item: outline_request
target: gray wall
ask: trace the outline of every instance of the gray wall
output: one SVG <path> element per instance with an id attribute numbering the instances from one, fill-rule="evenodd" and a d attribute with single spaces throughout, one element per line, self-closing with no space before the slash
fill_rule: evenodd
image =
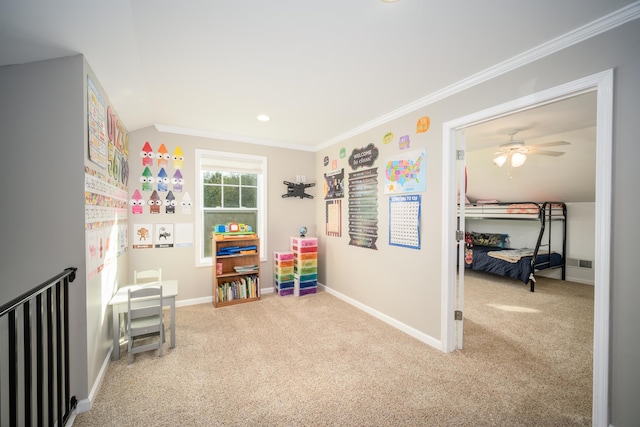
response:
<path id="1" fill-rule="evenodd" d="M 65 58 L 17 66 L 0 67 L 0 126 L 4 160 L 0 173 L 8 206 L 4 209 L 0 226 L 5 248 L 0 259 L 0 299 L 3 303 L 43 282 L 68 267 L 78 267 L 76 279 L 70 286 L 72 352 L 71 393 L 81 398 L 88 394 L 87 367 L 86 299 L 84 236 L 84 142 L 83 75 L 83 60 L 81 56 Z"/>
<path id="2" fill-rule="evenodd" d="M 273 251 L 288 250 L 289 237 L 297 235 L 300 225 L 308 225 L 309 235 L 315 235 L 314 213 L 315 201 L 311 199 L 289 198 L 280 197 L 287 191 L 283 181 L 295 181 L 297 175 L 307 175 L 307 182 L 311 182 L 314 174 L 314 153 L 214 139 L 160 132 L 154 126 L 130 132 L 130 175 L 129 198 L 136 189 L 140 189 L 139 179 L 144 169 L 139 155 L 145 142 L 149 141 L 153 150 L 157 150 L 163 142 L 171 155 L 177 146 L 181 146 L 185 159 L 182 172 L 185 181 L 183 191 L 189 193 L 193 202 L 191 214 L 182 214 L 181 206 L 176 206 L 176 214 L 150 214 L 147 206 L 143 210 L 143 214 L 129 215 L 130 229 L 129 241 L 133 242 L 134 223 L 192 223 L 194 227 L 198 212 L 196 184 L 198 179 L 195 169 L 195 149 L 205 149 L 263 156 L 267 157 L 267 237 L 261 243 L 268 260 L 261 263 L 261 288 L 269 290 L 273 288 Z M 205 302 L 210 301 L 212 293 L 212 267 L 195 267 L 197 249 L 194 243 L 193 247 L 176 248 L 129 249 L 129 280 L 133 281 L 133 271 L 161 267 L 163 278 L 179 279 L 178 304 Z M 306 191 L 319 198 L 322 190 L 321 185 Z M 177 200 L 181 199 L 180 193 L 175 193 Z M 151 170 L 156 173 L 158 168 L 154 166 Z M 169 172 L 174 171 L 170 165 Z"/>
<path id="3" fill-rule="evenodd" d="M 110 350 L 111 341 L 109 300 L 115 288 L 112 279 L 126 281 L 127 257 L 121 257 L 110 268 L 115 272 L 108 282 L 101 273 L 88 282 L 87 277 L 85 241 L 85 164 L 90 165 L 87 155 L 86 79 L 88 73 L 99 87 L 99 81 L 81 55 L 14 66 L 0 67 L 0 125 L 3 151 L 6 155 L 5 163 L 0 170 L 0 177 L 5 184 L 7 198 L 13 204 L 5 210 L 0 225 L 7 249 L 0 258 L 0 301 L 5 302 L 33 288 L 68 267 L 78 267 L 75 281 L 70 285 L 71 395 L 75 395 L 81 407 L 89 404 L 88 399 Z"/>
<path id="4" fill-rule="evenodd" d="M 329 238 L 322 235 L 325 212 L 320 190 L 311 209 L 315 212 L 315 223 L 310 227 L 320 239 L 320 282 L 435 339 L 440 339 L 441 199 L 442 123 L 519 97 L 611 68 L 615 71 L 612 221 L 610 397 L 611 423 L 616 426 L 632 426 L 640 417 L 640 409 L 635 400 L 640 391 L 640 376 L 636 361 L 640 358 L 640 337 L 635 330 L 640 321 L 637 305 L 640 299 L 634 264 L 640 232 L 635 228 L 637 165 L 640 154 L 636 124 L 640 111 L 640 51 L 640 22 L 634 21 L 413 113 L 316 153 L 314 159 L 277 150 L 270 159 L 269 208 L 271 249 L 281 249 L 302 220 L 306 223 L 309 200 L 278 199 L 283 186 L 277 182 L 303 173 L 320 184 L 327 169 L 321 166 L 325 155 L 337 160 L 340 147 L 350 151 L 373 142 L 382 147 L 380 160 L 397 152 L 381 145 L 382 136 L 391 129 L 397 135 L 415 128 L 416 119 L 424 115 L 431 116 L 431 131 L 413 139 L 412 148 L 427 148 L 427 191 L 423 194 L 422 251 L 386 246 L 388 217 L 385 195 L 379 193 L 379 251 L 348 246 L 346 203 L 343 207 L 343 238 Z M 0 171 L 11 206 L 4 211 L 1 231 L 8 246 L 2 257 L 0 299 L 10 299 L 69 266 L 78 266 L 80 274 L 72 286 L 72 322 L 74 335 L 72 393 L 84 399 L 97 378 L 96 369 L 104 359 L 105 333 L 109 320 L 96 301 L 88 300 L 85 278 L 84 226 L 84 148 L 86 144 L 83 60 L 80 56 L 21 66 L 0 68 L 0 121 L 5 162 Z M 185 291 L 185 296 L 210 296 L 210 286 L 204 290 L 210 271 L 194 271 L 185 276 L 201 284 L 202 289 Z M 254 147 L 226 142 L 222 146 L 234 151 L 253 152 Z M 133 252 L 129 270 L 148 263 Z M 87 345 L 88 334 L 99 334 L 99 346 Z M 145 130 L 134 136 L 139 148 L 150 131 Z M 204 139 L 192 144 L 210 145 Z M 268 149 L 255 147 L 256 154 Z M 191 137 L 178 137 L 186 142 Z"/>
<path id="5" fill-rule="evenodd" d="M 337 155 L 343 146 L 349 154 L 354 149 L 374 142 L 380 149 L 380 159 L 376 165 L 383 168 L 385 158 L 399 153 L 396 146 L 382 144 L 382 137 L 391 130 L 396 135 L 411 134 L 412 148 L 427 148 L 427 190 L 422 196 L 422 249 L 418 251 L 388 246 L 388 198 L 378 186 L 379 250 L 373 251 L 348 245 L 348 236 L 339 238 L 320 236 L 320 257 L 326 261 L 319 264 L 320 281 L 334 290 L 355 301 L 396 320 L 436 341 L 440 340 L 441 278 L 442 268 L 441 243 L 442 129 L 442 123 L 546 89 L 609 69 L 615 69 L 615 95 L 614 116 L 611 269 L 611 292 L 610 415 L 612 424 L 618 426 L 633 426 L 640 418 L 640 410 L 634 398 L 640 393 L 640 376 L 636 361 L 640 358 L 640 336 L 633 330 L 640 322 L 640 315 L 636 307 L 640 299 L 640 288 L 637 284 L 633 256 L 637 254 L 637 242 L 640 236 L 634 216 L 638 206 L 636 185 L 638 181 L 637 160 L 640 155 L 640 146 L 637 142 L 637 118 L 640 113 L 640 62 L 640 23 L 636 20 L 615 29 L 453 96 L 318 152 L 317 163 L 325 156 L 338 160 L 347 173 L 352 170 Z M 415 122 L 423 115 L 431 117 L 431 126 L 427 134 L 415 135 Z M 324 205 L 316 206 L 316 220 L 319 225 L 324 222 Z M 320 181 L 329 168 L 317 167 L 316 180 Z M 347 205 L 343 205 L 344 236 L 347 228 Z"/>

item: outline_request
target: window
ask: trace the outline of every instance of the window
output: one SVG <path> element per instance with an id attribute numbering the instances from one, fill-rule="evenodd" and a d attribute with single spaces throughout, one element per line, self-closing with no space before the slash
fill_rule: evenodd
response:
<path id="1" fill-rule="evenodd" d="M 197 235 L 199 241 L 196 242 L 198 246 L 197 265 L 201 266 L 210 265 L 212 256 L 211 235 L 214 226 L 218 224 L 227 224 L 232 222 L 250 225 L 261 240 L 261 260 L 265 261 L 266 245 L 265 234 L 266 214 L 266 180 L 267 162 L 266 157 L 205 150 L 196 150 L 196 156 L 198 199 Z"/>

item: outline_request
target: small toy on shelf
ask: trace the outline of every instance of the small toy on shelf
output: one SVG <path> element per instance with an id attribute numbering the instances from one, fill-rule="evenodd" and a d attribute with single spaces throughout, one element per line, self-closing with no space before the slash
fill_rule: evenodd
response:
<path id="1" fill-rule="evenodd" d="M 213 228 L 213 233 L 218 240 L 234 238 L 255 236 L 252 226 L 245 224 L 232 222 L 227 224 L 216 224 Z"/>

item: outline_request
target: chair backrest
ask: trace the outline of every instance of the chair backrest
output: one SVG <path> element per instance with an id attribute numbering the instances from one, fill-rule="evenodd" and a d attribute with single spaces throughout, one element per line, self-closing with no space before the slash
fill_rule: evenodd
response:
<path id="1" fill-rule="evenodd" d="M 163 304 L 162 297 L 162 286 L 145 286 L 134 290 L 128 289 L 128 321 L 130 322 L 138 318 L 162 315 Z"/>
<path id="2" fill-rule="evenodd" d="M 134 284 L 151 282 L 158 281 L 162 281 L 162 275 L 161 268 L 154 270 L 134 271 Z"/>

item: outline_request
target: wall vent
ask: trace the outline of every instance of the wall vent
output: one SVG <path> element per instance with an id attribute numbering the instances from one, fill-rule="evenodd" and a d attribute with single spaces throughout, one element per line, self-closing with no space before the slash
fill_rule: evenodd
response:
<path id="1" fill-rule="evenodd" d="M 591 269 L 593 268 L 593 261 L 589 260 L 576 259 L 572 258 L 567 258 L 566 262 L 567 266 L 577 267 Z"/>

